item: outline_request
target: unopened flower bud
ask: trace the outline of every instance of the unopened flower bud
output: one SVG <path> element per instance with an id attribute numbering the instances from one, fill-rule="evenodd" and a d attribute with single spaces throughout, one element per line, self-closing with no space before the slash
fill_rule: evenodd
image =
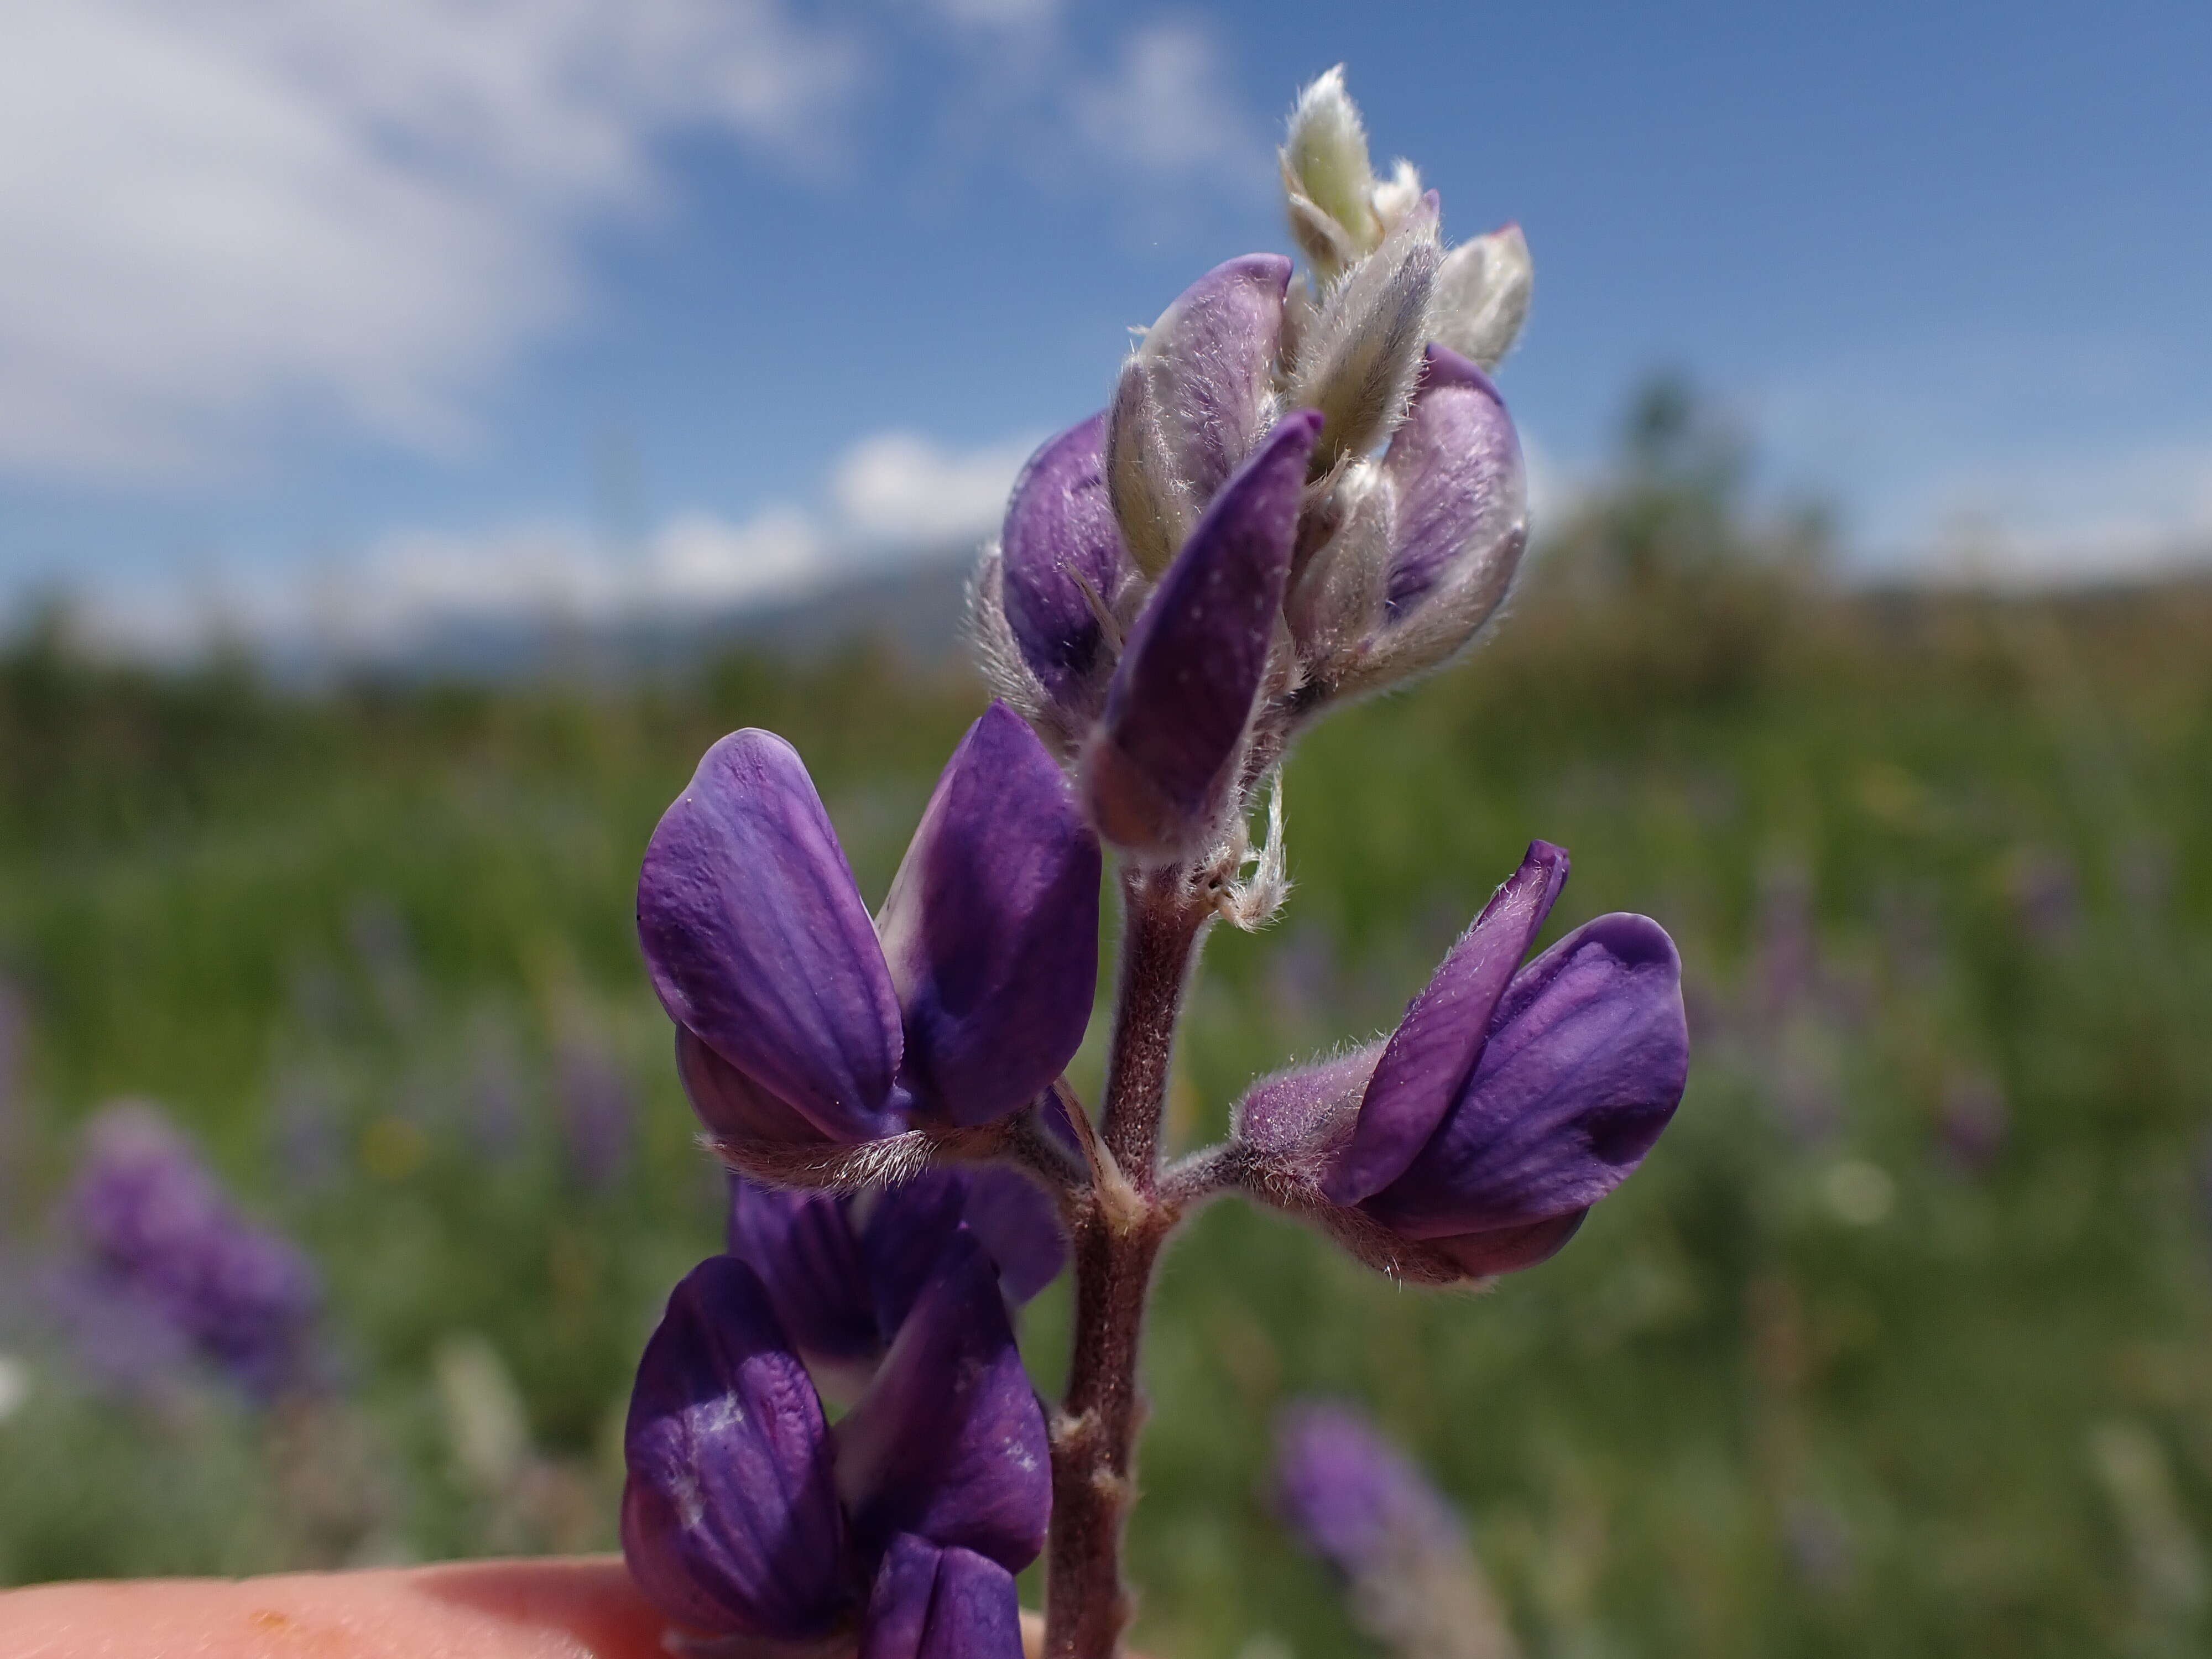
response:
<path id="1" fill-rule="evenodd" d="M 1013 641 L 1047 698 L 1072 726 L 1096 717 L 1113 664 L 1104 622 L 1131 571 L 1105 486 L 1103 453 L 1106 417 L 1103 412 L 1047 441 L 1027 464 L 1012 489 L 1000 538 L 1002 605 Z"/>
<path id="2" fill-rule="evenodd" d="M 1380 241 L 1382 232 L 1371 202 L 1375 188 L 1366 137 L 1357 106 L 1346 93 L 1340 64 L 1314 81 L 1299 95 L 1279 156 L 1293 232 L 1323 276 L 1333 277 Z"/>
<path id="3" fill-rule="evenodd" d="M 1108 416 L 1105 471 L 1113 508 L 1131 558 L 1146 574 L 1157 577 L 1182 545 L 1209 501 L 1249 453 L 1273 419 L 1274 367 L 1279 347 L 1290 261 L 1278 255 L 1254 254 L 1225 262 L 1193 284 L 1162 314 L 1125 366 Z"/>
<path id="4" fill-rule="evenodd" d="M 1302 410 L 1286 416 L 1215 497 L 1136 621 L 1109 689 L 1105 713 L 1083 757 L 1083 787 L 1091 817 L 1101 836 L 1139 858 L 1165 860 L 1203 851 L 1224 813 L 1278 626 L 1308 461 L 1321 421 L 1316 412 Z"/>
<path id="5" fill-rule="evenodd" d="M 1514 344 L 1525 321 L 1533 291 L 1533 263 L 1520 226 L 1510 223 L 1455 247 L 1444 257 L 1435 282 L 1430 337 L 1487 371 L 1493 371 Z"/>
<path id="6" fill-rule="evenodd" d="M 1325 418 L 1316 456 L 1320 466 L 1369 452 L 1386 437 L 1404 410 L 1419 371 L 1428 325 L 1431 292 L 1438 262 L 1437 206 L 1432 192 L 1410 210 L 1388 238 L 1328 293 L 1310 327 L 1303 333 L 1286 395 L 1292 406 L 1318 409 Z"/>

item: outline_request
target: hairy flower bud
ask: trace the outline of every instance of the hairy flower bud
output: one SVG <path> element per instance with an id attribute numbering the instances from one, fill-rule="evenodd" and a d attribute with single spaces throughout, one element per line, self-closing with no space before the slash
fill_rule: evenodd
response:
<path id="1" fill-rule="evenodd" d="M 1302 410 L 1285 417 L 1216 496 L 1137 620 L 1110 687 L 1104 717 L 1082 758 L 1086 804 L 1101 836 L 1139 858 L 1164 861 L 1203 850 L 1225 812 L 1277 628 L 1307 464 L 1321 417 Z"/>
<path id="2" fill-rule="evenodd" d="M 1380 245 L 1325 295 L 1317 315 L 1300 337 L 1299 355 L 1285 393 L 1291 406 L 1318 409 L 1325 418 L 1315 459 L 1317 469 L 1347 456 L 1363 455 L 1389 434 L 1412 393 L 1428 333 L 1431 293 L 1439 260 L 1437 202 L 1432 193 L 1422 198 Z"/>
<path id="3" fill-rule="evenodd" d="M 1303 89 L 1290 120 L 1286 141 L 1279 154 L 1293 232 L 1318 270 L 1332 279 L 1382 240 L 1382 229 L 1372 202 L 1375 187 L 1366 137 L 1358 111 L 1346 90 L 1341 64 L 1328 71 Z"/>
<path id="4" fill-rule="evenodd" d="M 1158 577 L 1187 539 L 1209 501 L 1252 451 L 1273 416 L 1273 369 L 1279 346 L 1290 261 L 1277 255 L 1255 254 L 1226 262 L 1194 283 L 1161 315 L 1124 367 L 1108 416 L 1104 469 L 1113 507 L 1130 556 L 1148 576 Z"/>
<path id="5" fill-rule="evenodd" d="M 1104 472 L 1105 415 L 1102 412 L 1047 441 L 1030 460 L 1013 486 L 1000 538 L 1003 614 L 1022 658 L 1065 726 L 1077 726 L 1096 717 L 1115 659 L 1105 633 L 1115 601 L 1133 574 L 1106 488 Z"/>
<path id="6" fill-rule="evenodd" d="M 1443 347 L 1431 345 L 1426 353 L 1420 386 L 1381 465 L 1389 486 L 1393 514 L 1383 615 L 1357 657 L 1339 673 L 1337 690 L 1348 694 L 1416 675 L 1450 658 L 1470 641 L 1504 599 L 1527 543 L 1528 529 L 1526 474 L 1517 436 L 1501 398 L 1481 370 Z"/>
<path id="7" fill-rule="evenodd" d="M 1521 227 L 1512 223 L 1457 246 L 1445 257 L 1436 276 L 1430 338 L 1491 372 L 1510 350 L 1525 321 L 1533 291 L 1533 264 Z"/>

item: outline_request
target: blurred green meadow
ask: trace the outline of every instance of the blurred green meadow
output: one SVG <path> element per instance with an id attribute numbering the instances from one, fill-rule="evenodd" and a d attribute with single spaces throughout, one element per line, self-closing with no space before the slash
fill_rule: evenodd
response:
<path id="1" fill-rule="evenodd" d="M 1817 523 L 1749 522 L 1723 478 L 1655 454 L 1557 538 L 1491 642 L 1441 678 L 1321 727 L 1287 771 L 1292 901 L 1272 931 L 1210 941 L 1173 1092 L 1178 1139 L 1210 1137 L 1255 1074 L 1387 1025 L 1533 836 L 1570 847 L 1575 872 L 1547 937 L 1610 908 L 1654 915 L 1683 948 L 1695 1048 L 1676 1125 L 1561 1256 L 1479 1297 L 1401 1291 L 1278 1218 L 1224 1204 L 1200 1215 L 1165 1264 L 1146 1372 L 1153 1405 L 1133 1545 L 1143 1648 L 1171 1659 L 1364 1653 L 1334 1589 L 1279 1528 L 1266 1498 L 1271 1414 L 1316 1389 L 1365 1403 L 1454 1496 L 1525 1651 L 1542 1656 L 2192 1654 L 2212 1632 L 2212 589 L 2177 587 L 2063 599 L 1840 593 L 1821 578 Z M 981 693 L 965 675 L 865 644 L 801 662 L 742 652 L 620 683 L 381 684 L 284 692 L 235 663 L 167 675 L 89 663 L 46 627 L 0 656 L 0 1583 L 112 1574 L 221 1572 L 612 1545 L 619 1419 L 635 1355 L 675 1279 L 720 1244 L 720 1186 L 693 1133 L 630 933 L 635 869 L 646 836 L 708 742 L 739 725 L 772 726 L 802 750 L 872 900 Z M 121 1097 L 155 1100 L 197 1139 L 247 1212 L 301 1242 L 325 1278 L 325 1387 L 265 1410 L 189 1370 L 126 1389 L 88 1374 L 41 1311 L 41 1272 L 70 1247 L 52 1216 L 90 1115 Z M 1029 1311 L 1024 1340 L 1041 1387 L 1056 1387 L 1066 1314 L 1057 1289 Z M 1076 1080 L 1097 1081 L 1098 1028 Z"/>

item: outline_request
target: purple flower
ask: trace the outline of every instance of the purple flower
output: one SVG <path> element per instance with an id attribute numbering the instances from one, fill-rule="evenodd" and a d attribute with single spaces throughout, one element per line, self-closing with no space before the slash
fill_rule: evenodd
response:
<path id="1" fill-rule="evenodd" d="M 674 1621 L 702 1633 L 798 1643 L 857 1633 L 861 1654 L 1013 1659 L 1021 1651 L 1013 1577 L 1041 1549 L 1049 1514 L 1050 1486 L 1044 1415 L 1023 1370 L 997 1279 L 981 1249 L 963 1233 L 945 1253 L 865 1394 L 832 1430 L 766 1287 L 750 1267 L 729 1255 L 702 1262 L 677 1289 L 641 1361 L 624 1437 L 629 1472 L 621 1522 L 625 1556 L 641 1588 Z"/>
<path id="2" fill-rule="evenodd" d="M 1086 802 L 1103 836 L 1139 856 L 1164 860 L 1203 851 L 1226 813 L 1271 653 L 1294 543 L 1306 466 L 1321 421 L 1316 413 L 1287 416 L 1212 501 L 1136 621 L 1108 691 L 1104 714 L 1082 761 Z"/>
<path id="3" fill-rule="evenodd" d="M 1615 914 L 1583 924 L 1525 967 L 1521 962 L 1567 878 L 1566 854 L 1540 841 L 1452 951 L 1388 1041 L 1262 1081 L 1239 1107 L 1237 1133 L 1247 1184 L 1271 1200 L 1313 1217 L 1364 1258 L 1390 1271 L 1440 1282 L 1493 1275 L 1539 1263 L 1565 1243 L 1593 1204 L 1631 1174 L 1672 1116 L 1686 1081 L 1687 1038 L 1676 951 L 1662 930 L 1645 917 Z"/>
<path id="4" fill-rule="evenodd" d="M 848 1398 L 865 1385 L 949 1250 L 979 1243 L 996 1267 L 1007 1300 L 1018 1307 L 1056 1277 L 1066 1261 L 1067 1243 L 1053 1202 L 1039 1187 L 1011 1169 L 935 1169 L 884 1191 L 862 1194 L 793 1192 L 731 1176 L 727 1249 L 757 1273 L 793 1345 L 817 1375 Z"/>
<path id="5" fill-rule="evenodd" d="M 1297 723 L 1324 705 L 1425 672 L 1462 647 L 1503 602 L 1528 538 L 1526 474 L 1510 417 L 1481 366 L 1437 340 L 1436 328 L 1496 360 L 1526 301 L 1526 250 L 1515 232 L 1459 260 L 1453 305 L 1440 312 L 1431 292 L 1440 270 L 1437 198 L 1417 191 L 1388 213 L 1389 228 L 1319 299 L 1288 283 L 1289 262 L 1273 255 L 1247 255 L 1213 270 L 1176 298 L 1125 366 L 1109 410 L 1058 434 L 1038 451 L 1013 487 L 1000 544 L 985 556 L 972 618 L 988 674 L 1062 751 L 1083 757 L 1086 804 L 1103 836 L 1145 860 L 1186 859 L 1207 851 L 1229 809 L 1220 798 L 1266 769 Z"/>
<path id="6" fill-rule="evenodd" d="M 89 1127 L 88 1158 L 64 1201 L 66 1218 L 90 1261 L 87 1270 L 67 1276 L 70 1300 L 87 1305 L 65 1311 L 71 1325 L 103 1334 L 94 1342 L 104 1352 L 115 1332 L 139 1331 L 128 1343 L 134 1352 L 151 1352 L 173 1336 L 179 1346 L 210 1362 L 254 1395 L 268 1398 L 304 1381 L 312 1356 L 309 1339 L 320 1295 L 317 1276 L 308 1261 L 289 1242 L 240 1218 L 189 1146 L 149 1109 L 126 1105 L 105 1111 Z"/>
<path id="7" fill-rule="evenodd" d="M 1349 1585 L 1355 1622 L 1403 1655 L 1425 1659 L 1511 1659 L 1519 1650 L 1471 1549 L 1458 1513 L 1414 1465 L 1355 1407 L 1328 1401 L 1303 1401 L 1285 1408 L 1277 1419 L 1276 1505 L 1286 1524 Z"/>
<path id="8" fill-rule="evenodd" d="M 580 1187 L 590 1192 L 605 1191 L 619 1180 L 632 1158 L 637 1128 L 638 1109 L 635 1096 L 615 1053 L 603 1042 L 584 1033 L 572 1033 L 556 1046 L 556 1077 L 562 1145 L 569 1173 Z"/>
<path id="9" fill-rule="evenodd" d="M 1125 545 L 1137 567 L 1157 577 L 1187 544 L 1211 501 L 1258 447 L 1275 416 L 1274 369 L 1280 347 L 1291 261 L 1277 254 L 1253 254 L 1224 263 L 1189 286 L 1157 320 L 1123 368 L 1106 422 L 1104 467 L 1107 484 Z"/>
<path id="10" fill-rule="evenodd" d="M 1018 717 L 996 703 L 971 727 L 942 775 L 878 918 L 872 922 L 827 815 L 796 751 L 772 733 L 742 730 L 715 744 L 656 830 L 645 855 L 638 896 L 638 928 L 653 984 L 678 1027 L 678 1066 L 694 1106 L 709 1129 L 725 1139 L 854 1143 L 896 1131 L 906 1115 L 963 1126 L 991 1121 L 1027 1105 L 1051 1084 L 1080 1043 L 1095 993 L 1100 853 L 1052 758 Z"/>
<path id="11" fill-rule="evenodd" d="M 1455 1543 L 1462 1534 L 1458 1516 L 1407 1458 L 1380 1434 L 1364 1415 L 1346 1404 L 1308 1401 L 1285 1408 L 1277 1419 L 1276 1494 L 1279 1512 L 1310 1549 L 1349 1578 L 1362 1578 L 1434 1540 Z"/>
<path id="12" fill-rule="evenodd" d="M 1106 627 L 1135 573 L 1121 540 L 1103 480 L 1105 416 L 1100 413 L 1046 441 L 1029 461 L 1013 485 L 1000 539 L 1004 611 L 1013 641 L 1046 697 L 1072 731 L 1098 714 L 1115 659 L 1107 647 Z"/>
<path id="13" fill-rule="evenodd" d="M 1440 345 L 1429 345 L 1411 401 L 1382 459 L 1352 468 L 1339 486 L 1334 527 L 1297 571 L 1285 612 L 1306 664 L 1313 697 L 1352 696 L 1429 669 L 1455 653 L 1498 609 L 1516 571 L 1528 535 L 1526 476 L 1517 436 L 1497 389 L 1475 364 Z"/>

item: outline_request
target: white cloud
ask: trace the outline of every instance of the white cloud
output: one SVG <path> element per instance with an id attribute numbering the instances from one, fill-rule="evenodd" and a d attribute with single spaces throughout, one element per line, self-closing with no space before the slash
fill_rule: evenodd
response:
<path id="1" fill-rule="evenodd" d="M 342 655 L 395 652 L 443 625 L 477 623 L 592 623 L 698 616 L 794 598 L 921 556 L 975 547 L 996 528 L 1012 477 L 1035 443 L 1028 437 L 962 451 L 907 432 L 872 434 L 852 445 L 832 471 L 825 500 L 814 507 L 777 502 L 741 520 L 697 509 L 671 516 L 634 546 L 620 547 L 570 520 L 523 520 L 473 531 L 408 529 L 381 536 L 356 555 L 310 570 L 260 574 L 248 581 L 218 578 L 188 594 L 149 586 L 88 594 L 83 621 L 90 638 L 112 651 L 160 656 L 185 655 L 220 636 Z"/>
<path id="2" fill-rule="evenodd" d="M 1932 562 L 1936 574 L 2016 583 L 2068 583 L 2156 575 L 2185 567 L 2212 564 L 2212 434 L 2197 441 L 2170 441 L 2100 453 L 2072 452 L 2033 465 L 2025 463 L 1938 479 L 1923 496 L 1931 530 Z"/>
<path id="3" fill-rule="evenodd" d="M 452 447 L 469 433 L 469 398 L 520 346 L 574 309 L 581 289 L 571 237 L 580 218 L 650 205 L 659 188 L 650 145 L 672 128 L 709 125 L 799 164 L 856 70 L 847 41 L 787 18 L 776 0 L 0 0 L 0 468 L 30 476 L 135 479 L 222 465 L 256 422 L 290 407 L 325 408 L 386 438 L 420 447 Z"/>
<path id="4" fill-rule="evenodd" d="M 866 439 L 848 451 L 832 475 L 832 497 L 842 522 L 858 537 L 871 541 L 927 544 L 980 539 L 992 532 L 1002 515 L 1010 486 L 1036 442 L 1026 437 L 966 453 L 954 453 L 915 433 L 892 432 Z"/>
<path id="5" fill-rule="evenodd" d="M 1095 151 L 1139 179 L 1226 183 L 1250 175 L 1272 179 L 1267 149 L 1226 78 L 1221 55 L 1211 35 L 1193 23 L 1170 21 L 1149 24 L 1125 40 L 1119 62 L 1110 75 L 1079 82 L 1067 97 L 1077 131 Z"/>

